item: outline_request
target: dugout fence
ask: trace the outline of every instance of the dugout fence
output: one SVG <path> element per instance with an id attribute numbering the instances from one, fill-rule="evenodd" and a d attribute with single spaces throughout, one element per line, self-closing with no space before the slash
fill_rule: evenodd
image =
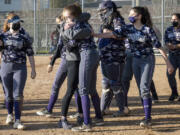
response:
<path id="1" fill-rule="evenodd" d="M 71 4 L 75 2 L 79 2 L 81 4 L 83 11 L 91 13 L 91 18 L 90 23 L 93 27 L 95 31 L 98 31 L 99 25 L 100 27 L 100 22 L 97 14 L 97 10 L 98 4 L 103 0 L 0 0 L 0 27 L 2 28 L 7 12 L 13 11 L 19 15 L 24 21 L 23 26 L 30 34 L 34 38 L 34 42 L 33 46 L 36 54 L 48 54 L 51 44 L 50 40 L 50 36 L 52 32 L 56 27 L 55 18 L 61 13 L 64 6 Z M 148 7 L 148 8 L 151 13 L 155 27 L 159 30 L 160 35 L 159 35 L 161 41 L 163 44 L 163 36 L 160 36 L 164 34 L 165 29 L 170 25 L 171 14 L 175 12 L 180 12 L 180 0 L 114 0 L 118 5 L 123 7 L 119 9 L 127 23 L 128 13 L 132 6 L 144 6 Z"/>

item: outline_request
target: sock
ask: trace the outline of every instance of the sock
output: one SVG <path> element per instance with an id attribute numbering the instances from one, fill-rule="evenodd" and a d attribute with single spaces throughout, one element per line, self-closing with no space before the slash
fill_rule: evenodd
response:
<path id="1" fill-rule="evenodd" d="M 96 94 L 91 96 L 92 102 L 95 110 L 96 118 L 98 118 L 102 119 L 102 117 L 100 107 L 100 99 L 98 94 L 96 92 Z"/>
<path id="2" fill-rule="evenodd" d="M 128 80 L 124 81 L 126 80 L 123 81 L 124 87 L 124 97 L 125 101 L 124 104 L 127 108 L 128 106 L 128 93 L 130 85 L 130 80 Z"/>
<path id="3" fill-rule="evenodd" d="M 19 119 L 20 121 L 21 114 L 20 105 L 20 101 L 14 101 L 14 105 L 15 115 L 15 120 Z"/>
<path id="4" fill-rule="evenodd" d="M 119 111 L 122 112 L 124 111 L 124 93 L 122 92 L 120 92 L 116 94 L 114 92 L 116 101 L 118 108 L 119 106 Z"/>
<path id="5" fill-rule="evenodd" d="M 84 122 L 85 125 L 88 125 L 90 122 L 90 103 L 89 96 L 87 95 L 83 95 L 85 96 L 81 96 L 81 100 L 83 112 Z"/>
<path id="6" fill-rule="evenodd" d="M 13 100 L 9 100 L 11 101 L 5 101 L 6 107 L 8 111 L 8 114 L 12 114 L 13 112 Z"/>
<path id="7" fill-rule="evenodd" d="M 177 86 L 176 86 L 172 88 L 172 95 L 177 95 L 178 97 Z"/>
<path id="8" fill-rule="evenodd" d="M 47 108 L 48 112 L 52 112 L 52 110 L 57 100 L 58 96 L 57 94 L 52 94 L 49 100 L 49 102 Z"/>
<path id="9" fill-rule="evenodd" d="M 145 115 L 145 119 L 148 120 L 146 119 L 151 119 L 151 113 L 152 103 L 152 99 L 150 98 L 146 99 L 143 99 L 143 104 Z"/>

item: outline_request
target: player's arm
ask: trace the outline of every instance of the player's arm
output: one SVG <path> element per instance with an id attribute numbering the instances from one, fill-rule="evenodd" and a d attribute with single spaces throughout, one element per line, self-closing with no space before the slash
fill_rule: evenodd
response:
<path id="1" fill-rule="evenodd" d="M 115 39 L 116 38 L 112 32 L 109 32 L 105 33 L 92 33 L 93 36 L 99 38 L 114 38 Z"/>
<path id="2" fill-rule="evenodd" d="M 1 52 L 4 48 L 3 41 L 3 39 L 0 33 L 0 50 Z"/>
<path id="3" fill-rule="evenodd" d="M 154 30 L 152 29 L 150 29 L 150 33 L 149 34 L 152 44 L 152 46 L 158 49 L 164 59 L 165 62 L 167 66 L 167 70 L 169 74 L 172 74 L 174 70 L 174 68 L 170 62 L 167 56 L 165 49 L 164 49 L 159 41 L 157 36 Z"/>
<path id="4" fill-rule="evenodd" d="M 31 78 L 34 79 L 35 79 L 36 75 L 35 64 L 34 56 L 28 56 L 31 67 L 31 71 L 32 69 L 31 74 Z"/>
<path id="5" fill-rule="evenodd" d="M 166 43 L 166 47 L 167 46 L 169 50 L 173 50 L 180 49 L 180 44 L 174 45 L 171 43 Z"/>
<path id="6" fill-rule="evenodd" d="M 125 34 L 124 36 L 125 31 L 125 27 L 119 27 L 119 28 L 113 31 L 108 29 L 103 29 L 103 33 L 97 33 L 99 34 L 92 32 L 92 34 L 93 36 L 99 38 L 112 38 L 120 40 L 124 40 L 125 38 Z"/>
<path id="7" fill-rule="evenodd" d="M 63 35 L 69 39 L 71 40 L 82 39 L 87 38 L 85 37 L 91 36 L 92 30 L 91 29 L 84 26 L 85 27 L 81 26 L 79 28 L 75 29 L 71 28 L 64 31 Z M 75 25 L 77 25 L 76 23 Z"/>
<path id="8" fill-rule="evenodd" d="M 58 43 L 58 47 L 57 47 L 55 52 L 52 57 L 50 63 L 47 67 L 47 71 L 48 73 L 52 72 L 54 64 L 57 58 L 60 58 L 61 54 L 61 52 L 63 45 L 59 45 Z"/>

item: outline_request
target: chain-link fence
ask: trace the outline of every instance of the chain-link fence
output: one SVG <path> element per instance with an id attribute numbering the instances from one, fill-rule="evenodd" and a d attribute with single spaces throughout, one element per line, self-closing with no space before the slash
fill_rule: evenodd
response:
<path id="1" fill-rule="evenodd" d="M 0 0 L 0 27 L 2 28 L 5 19 L 8 12 L 13 11 L 19 15 L 24 21 L 23 26 L 30 34 L 34 38 L 34 42 L 33 47 L 37 54 L 44 53 L 42 54 L 49 53 L 49 49 L 51 46 L 51 41 L 50 36 L 54 29 L 55 31 L 56 25 L 55 18 L 60 14 L 62 10 L 66 5 L 71 4 L 75 2 L 79 2 L 81 4 L 83 11 L 91 13 L 91 18 L 90 22 L 96 32 L 99 28 L 100 22 L 97 12 L 97 8 L 99 4 L 102 0 Z M 163 36 L 164 31 L 170 23 L 171 14 L 175 12 L 180 12 L 180 0 L 114 0 L 118 6 L 123 6 L 119 9 L 122 15 L 125 19 L 127 24 L 129 20 L 127 20 L 129 12 L 132 6 L 146 6 L 149 10 L 153 19 L 153 23 Z M 162 42 L 163 38 L 161 37 Z"/>

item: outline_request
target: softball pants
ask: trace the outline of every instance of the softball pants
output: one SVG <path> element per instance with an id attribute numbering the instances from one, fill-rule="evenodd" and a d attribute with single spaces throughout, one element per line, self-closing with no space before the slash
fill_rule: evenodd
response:
<path id="1" fill-rule="evenodd" d="M 168 81 L 171 89 L 172 90 L 172 94 L 177 95 L 178 95 L 177 87 L 177 83 L 175 78 L 176 72 L 179 67 L 180 70 L 180 55 L 172 54 L 170 52 L 169 57 L 169 59 L 174 68 L 174 72 L 171 74 L 170 74 L 167 72 Z"/>
<path id="2" fill-rule="evenodd" d="M 26 63 L 18 64 L 14 63 L 10 63 L 2 62 L 1 67 L 1 76 L 4 89 L 5 93 L 6 103 L 6 107 L 8 111 L 8 114 L 12 114 L 13 112 L 13 107 L 14 105 L 15 115 L 15 119 L 20 119 L 21 115 L 21 106 L 23 98 L 23 92 L 27 77 L 27 70 Z"/>
<path id="3" fill-rule="evenodd" d="M 145 119 L 151 119 L 151 115 L 152 101 L 150 91 L 150 83 L 151 85 L 154 70 L 155 62 L 155 57 L 154 55 L 151 55 L 147 56 L 138 58 L 136 57 L 133 58 L 133 62 L 132 67 L 133 67 L 133 71 L 137 85 L 139 89 L 139 94 L 140 92 L 141 99 L 144 109 L 145 115 Z"/>

